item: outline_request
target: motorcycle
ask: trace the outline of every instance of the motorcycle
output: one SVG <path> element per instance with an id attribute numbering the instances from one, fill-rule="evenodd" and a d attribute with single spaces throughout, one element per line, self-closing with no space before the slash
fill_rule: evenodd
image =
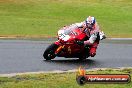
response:
<path id="1" fill-rule="evenodd" d="M 73 58 L 79 58 L 79 60 L 83 60 L 89 57 L 89 46 L 79 45 L 75 42 L 80 41 L 84 41 L 88 39 L 86 34 L 82 32 L 82 30 L 75 25 L 74 26 L 72 25 L 73 26 L 64 27 L 58 31 L 58 40 L 53 43 L 47 47 L 47 49 L 45 50 L 43 55 L 44 59 L 49 60 L 54 59 L 57 55 L 58 57 Z"/>

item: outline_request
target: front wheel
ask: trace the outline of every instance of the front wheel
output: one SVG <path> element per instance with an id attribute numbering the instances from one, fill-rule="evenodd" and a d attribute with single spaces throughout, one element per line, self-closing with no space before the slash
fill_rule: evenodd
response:
<path id="1" fill-rule="evenodd" d="M 58 47 L 58 45 L 57 45 L 53 43 L 53 44 L 50 45 L 45 51 L 43 55 L 44 59 L 49 60 L 54 59 L 56 57 L 55 52 Z"/>

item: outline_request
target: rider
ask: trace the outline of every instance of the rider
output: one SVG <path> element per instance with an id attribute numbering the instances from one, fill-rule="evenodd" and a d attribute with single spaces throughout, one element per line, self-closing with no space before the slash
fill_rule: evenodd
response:
<path id="1" fill-rule="evenodd" d="M 96 50 L 99 43 L 99 40 L 105 39 L 106 38 L 103 32 L 103 31 L 100 30 L 99 26 L 96 21 L 95 18 L 96 17 L 88 16 L 90 17 L 86 18 L 86 20 L 80 23 L 75 23 L 76 26 L 82 29 L 83 32 L 86 33 L 86 34 L 88 38 L 88 40 L 84 41 L 77 41 L 77 44 L 82 45 L 84 44 L 84 46 L 87 46 L 88 44 L 89 48 L 89 56 L 94 57 L 96 54 Z"/>

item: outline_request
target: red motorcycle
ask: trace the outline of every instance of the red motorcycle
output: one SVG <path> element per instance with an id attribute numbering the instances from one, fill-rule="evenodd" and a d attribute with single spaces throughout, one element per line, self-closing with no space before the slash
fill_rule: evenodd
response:
<path id="1" fill-rule="evenodd" d="M 46 60 L 50 60 L 55 58 L 56 56 L 60 57 L 71 58 L 79 58 L 81 60 L 88 58 L 89 56 L 88 51 L 89 53 L 89 48 L 88 46 L 80 45 L 79 45 L 75 42 L 79 41 L 83 41 L 88 39 L 85 33 L 82 32 L 80 28 L 79 28 L 75 25 L 74 27 L 73 25 L 71 26 L 65 27 L 59 30 L 58 33 L 58 41 L 57 41 L 52 44 L 48 46 L 43 55 L 43 56 Z"/>

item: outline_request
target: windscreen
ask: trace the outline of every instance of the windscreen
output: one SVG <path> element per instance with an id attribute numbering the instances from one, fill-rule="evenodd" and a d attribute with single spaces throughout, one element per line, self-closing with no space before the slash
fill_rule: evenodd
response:
<path id="1" fill-rule="evenodd" d="M 77 31 L 81 29 L 77 29 L 79 28 L 75 25 L 72 25 L 68 27 L 64 30 L 64 34 L 67 35 L 78 35 Z"/>

